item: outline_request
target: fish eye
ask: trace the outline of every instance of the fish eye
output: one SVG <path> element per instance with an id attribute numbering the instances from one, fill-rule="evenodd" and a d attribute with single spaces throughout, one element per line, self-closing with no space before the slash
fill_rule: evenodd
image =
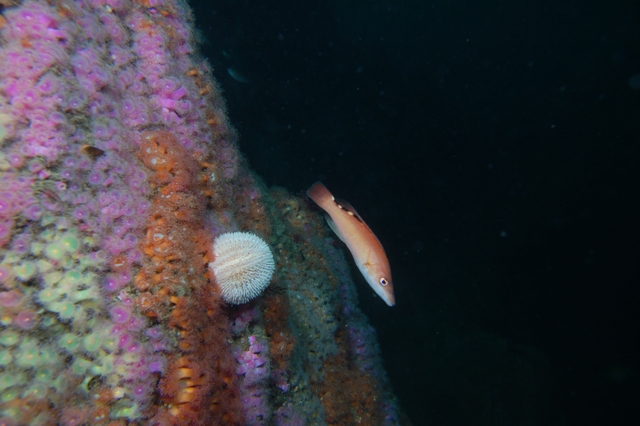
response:
<path id="1" fill-rule="evenodd" d="M 381 279 L 380 277 L 379 283 L 383 286 L 389 285 L 388 284 L 388 282 L 386 278 L 382 277 Z"/>

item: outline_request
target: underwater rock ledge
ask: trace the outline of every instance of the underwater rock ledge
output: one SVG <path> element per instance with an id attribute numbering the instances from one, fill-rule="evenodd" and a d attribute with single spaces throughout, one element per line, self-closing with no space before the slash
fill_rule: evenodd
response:
<path id="1" fill-rule="evenodd" d="M 169 0 L 80 0 L 20 1 L 0 0 L 0 322 L 0 424 L 63 425 L 98 424 L 211 424 L 246 425 L 399 424 L 396 405 L 381 363 L 374 331 L 357 306 L 357 298 L 342 249 L 335 247 L 319 214 L 311 211 L 305 201 L 278 188 L 267 190 L 251 172 L 237 149 L 235 132 L 227 120 L 224 102 L 209 66 L 196 52 L 191 12 L 185 2 Z M 248 232 L 262 237 L 273 249 L 276 266 L 272 283 L 260 297 L 237 307 L 223 302 L 208 265 L 214 260 L 212 245 L 218 234 L 236 231 Z"/>

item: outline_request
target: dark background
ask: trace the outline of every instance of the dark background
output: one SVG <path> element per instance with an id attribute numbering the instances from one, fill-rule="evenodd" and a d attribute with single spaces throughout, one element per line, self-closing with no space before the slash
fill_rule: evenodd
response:
<path id="1" fill-rule="evenodd" d="M 629 80 L 640 71 L 640 1 L 540 1 L 266 0 L 191 1 L 201 35 L 203 53 L 209 58 L 228 104 L 230 118 L 240 133 L 239 145 L 254 170 L 270 185 L 279 185 L 301 195 L 315 180 L 322 180 L 335 195 L 351 202 L 383 242 L 392 265 L 397 303 L 392 309 L 376 298 L 354 267 L 362 307 L 377 330 L 387 370 L 400 405 L 415 425 L 617 425 L 638 423 L 639 355 L 638 345 L 639 213 L 640 93 Z"/>

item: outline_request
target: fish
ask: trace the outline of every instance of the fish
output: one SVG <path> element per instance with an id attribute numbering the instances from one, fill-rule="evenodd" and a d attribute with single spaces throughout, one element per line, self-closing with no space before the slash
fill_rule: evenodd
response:
<path id="1" fill-rule="evenodd" d="M 230 76 L 237 81 L 242 83 L 246 83 L 247 84 L 252 82 L 248 79 L 246 77 L 236 70 L 232 68 L 227 68 L 227 71 Z"/>
<path id="2" fill-rule="evenodd" d="M 382 245 L 376 236 L 352 206 L 346 202 L 335 198 L 322 182 L 316 182 L 307 190 L 307 195 L 320 207 L 326 212 L 325 217 L 330 227 L 347 246 L 351 253 L 357 266 L 367 282 L 379 297 L 389 306 L 395 306 L 395 300 L 392 277 L 388 259 Z"/>
<path id="3" fill-rule="evenodd" d="M 105 153 L 104 151 L 100 149 L 90 145 L 82 145 L 80 152 L 85 155 L 89 157 L 94 161 L 99 157 Z"/>

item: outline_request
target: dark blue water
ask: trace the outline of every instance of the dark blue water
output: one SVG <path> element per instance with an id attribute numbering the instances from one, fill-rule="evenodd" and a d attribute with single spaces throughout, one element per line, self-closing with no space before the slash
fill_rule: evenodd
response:
<path id="1" fill-rule="evenodd" d="M 387 370 L 401 407 L 414 425 L 533 425 L 636 424 L 639 374 L 638 327 L 639 204 L 638 199 L 640 135 L 640 4 L 636 1 L 443 1 L 219 0 L 192 2 L 206 53 L 225 92 L 230 118 L 240 133 L 240 149 L 268 185 L 278 185 L 300 194 L 318 179 L 357 208 L 385 246 L 393 268 L 397 305 L 392 309 L 376 298 L 354 268 L 359 285 L 361 305 L 377 329 Z"/>

